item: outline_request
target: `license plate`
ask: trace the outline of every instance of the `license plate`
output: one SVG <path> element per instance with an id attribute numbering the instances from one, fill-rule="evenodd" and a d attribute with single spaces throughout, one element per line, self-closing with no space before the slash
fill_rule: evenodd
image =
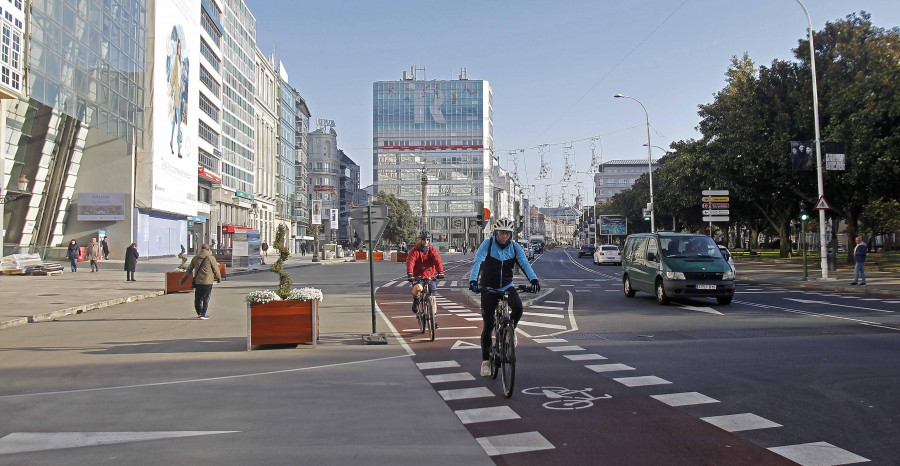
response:
<path id="1" fill-rule="evenodd" d="M 699 284 L 695 286 L 697 289 L 706 290 L 714 290 L 716 289 L 716 285 Z"/>

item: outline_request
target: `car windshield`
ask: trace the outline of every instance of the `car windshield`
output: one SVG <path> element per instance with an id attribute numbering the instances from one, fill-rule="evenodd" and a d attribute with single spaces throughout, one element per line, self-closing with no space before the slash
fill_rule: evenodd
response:
<path id="1" fill-rule="evenodd" d="M 718 247 L 712 239 L 706 236 L 692 236 L 688 237 L 660 238 L 660 248 L 664 257 L 720 257 L 721 255 L 718 250 Z"/>

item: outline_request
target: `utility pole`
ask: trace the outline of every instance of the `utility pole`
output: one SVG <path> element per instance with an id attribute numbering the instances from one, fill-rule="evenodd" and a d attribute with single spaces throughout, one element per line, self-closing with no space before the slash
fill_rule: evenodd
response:
<path id="1" fill-rule="evenodd" d="M 421 179 L 421 226 L 420 231 L 423 231 L 427 230 L 428 223 L 427 220 L 427 192 L 428 178 L 426 172 L 426 166 L 423 161 L 423 166 L 422 170 Z"/>

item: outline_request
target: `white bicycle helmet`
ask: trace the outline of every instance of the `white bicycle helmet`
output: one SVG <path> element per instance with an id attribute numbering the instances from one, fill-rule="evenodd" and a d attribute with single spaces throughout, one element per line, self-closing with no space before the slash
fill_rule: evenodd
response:
<path id="1" fill-rule="evenodd" d="M 506 231 L 510 233 L 514 233 L 514 224 L 511 219 L 505 218 L 501 218 L 496 220 L 493 226 L 493 231 Z"/>

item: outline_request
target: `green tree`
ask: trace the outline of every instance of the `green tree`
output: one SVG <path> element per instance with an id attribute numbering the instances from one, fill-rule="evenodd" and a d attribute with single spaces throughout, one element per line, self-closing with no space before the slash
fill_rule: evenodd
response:
<path id="1" fill-rule="evenodd" d="M 868 204 L 861 213 L 860 218 L 860 226 L 859 230 L 871 234 L 870 239 L 879 234 L 886 234 L 900 230 L 900 203 L 896 199 L 890 200 L 879 199 Z M 869 244 L 874 244 L 874 241 L 868 241 Z"/>
<path id="2" fill-rule="evenodd" d="M 404 241 L 410 244 L 415 241 L 416 233 L 417 217 L 414 216 L 408 202 L 393 195 L 380 191 L 372 202 L 375 205 L 384 205 L 388 207 L 388 223 L 383 234 L 383 238 L 390 244 L 398 244 Z"/>

